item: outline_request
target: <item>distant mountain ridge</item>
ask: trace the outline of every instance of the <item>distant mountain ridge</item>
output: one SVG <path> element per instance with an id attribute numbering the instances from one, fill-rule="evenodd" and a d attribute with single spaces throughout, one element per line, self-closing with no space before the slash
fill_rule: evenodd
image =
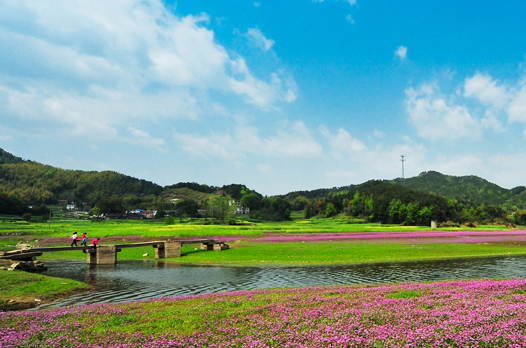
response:
<path id="1" fill-rule="evenodd" d="M 62 200 L 78 203 L 84 203 L 92 207 L 100 198 L 113 196 L 126 197 L 131 200 L 140 200 L 149 195 L 158 195 L 162 192 L 163 187 L 148 181 L 134 178 L 129 176 L 110 171 L 99 172 L 61 169 L 31 161 L 24 160 L 0 149 L 0 192 L 15 196 L 22 201 L 32 205 L 47 204 L 56 204 Z"/>
<path id="2" fill-rule="evenodd" d="M 17 164 L 21 163 L 30 162 L 30 161 L 23 160 L 22 158 L 15 156 L 8 152 L 0 148 L 0 165 L 5 164 Z"/>
<path id="3" fill-rule="evenodd" d="M 422 173 L 415 177 L 405 179 L 405 186 L 415 190 L 442 196 L 455 200 L 468 201 L 478 204 L 501 206 L 504 210 L 508 211 L 526 208 L 526 187 L 520 186 L 510 189 L 506 189 L 477 176 L 457 176 L 445 175 L 435 171 L 428 171 Z M 389 181 L 393 183 L 400 183 L 400 178 Z"/>
<path id="4" fill-rule="evenodd" d="M 109 171 L 98 172 L 61 169 L 20 158 L 0 149 L 0 192 L 16 195 L 30 204 L 55 204 L 60 200 L 84 202 L 92 206 L 102 197 L 118 196 L 130 202 L 140 202 L 146 200 L 159 200 L 164 194 L 164 198 L 176 191 L 184 189 L 197 193 L 213 194 L 219 190 L 224 192 L 233 198 L 239 199 L 246 188 L 242 185 L 234 184 L 217 187 L 192 183 L 180 183 L 163 187 L 152 182 Z M 498 206 L 509 212 L 519 209 L 526 209 L 526 187 L 521 186 L 508 190 L 477 176 L 458 176 L 445 175 L 435 171 L 429 171 L 412 178 L 405 179 L 405 186 L 410 189 L 459 201 L 467 201 L 479 204 Z M 323 200 L 332 194 L 345 191 L 352 193 L 368 183 L 354 185 L 290 192 L 280 197 L 291 203 L 296 201 L 298 207 L 307 204 L 304 198 L 311 202 Z M 391 180 L 382 180 L 383 183 L 400 184 L 400 178 Z M 188 193 L 188 197 L 194 196 Z"/>

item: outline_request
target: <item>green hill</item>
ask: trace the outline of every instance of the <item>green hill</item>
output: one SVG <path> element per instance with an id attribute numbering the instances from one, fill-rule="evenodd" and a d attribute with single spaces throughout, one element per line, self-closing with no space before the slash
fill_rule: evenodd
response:
<path id="1" fill-rule="evenodd" d="M 21 158 L 13 155 L 0 148 L 0 165 L 5 164 L 17 164 L 21 163 L 30 162 L 28 161 L 24 160 Z"/>
<path id="2" fill-rule="evenodd" d="M 59 203 L 72 202 L 79 208 L 91 208 L 102 201 L 106 205 L 110 203 L 125 209 L 173 209 L 178 204 L 185 204 L 185 201 L 193 201 L 202 204 L 211 197 L 220 196 L 224 199 L 233 199 L 240 200 L 248 194 L 252 200 L 245 200 L 257 208 L 261 206 L 263 201 L 270 205 L 270 201 L 264 201 L 262 195 L 239 184 L 232 184 L 219 187 L 190 183 L 180 183 L 164 187 L 151 182 L 110 171 L 97 172 L 61 169 L 31 161 L 24 160 L 0 149 L 0 213 L 19 215 L 28 212 L 34 212 L 27 206 L 55 205 Z"/>
<path id="3" fill-rule="evenodd" d="M 445 175 L 435 171 L 429 171 L 422 173 L 416 177 L 405 179 L 405 183 L 406 187 L 416 190 L 446 197 L 450 199 L 465 201 L 469 201 L 478 204 L 501 206 L 504 210 L 509 211 L 526 208 L 526 187 L 521 186 L 511 189 L 505 189 L 482 178 L 475 176 L 457 176 Z M 390 181 L 394 183 L 400 183 L 400 178 Z"/>
<path id="4" fill-rule="evenodd" d="M 29 205 L 55 204 L 62 200 L 75 203 L 79 205 L 85 204 L 92 207 L 100 198 L 115 196 L 129 200 L 139 202 L 145 199 L 154 199 L 163 191 L 163 187 L 148 181 L 138 179 L 111 171 L 96 172 L 92 171 L 66 170 L 30 161 L 25 161 L 2 150 L 0 166 L 0 192 L 17 198 Z"/>
<path id="5" fill-rule="evenodd" d="M 481 221 L 491 220 L 503 216 L 504 210 L 509 212 L 526 208 L 526 187 L 522 186 L 509 190 L 475 176 L 451 176 L 432 171 L 425 172 L 416 177 L 405 179 L 406 187 L 399 185 L 399 180 L 375 180 L 356 185 L 306 191 L 291 192 L 286 195 L 268 198 L 239 184 L 233 184 L 217 187 L 194 183 L 180 183 L 164 187 L 151 182 L 110 171 L 97 172 L 62 169 L 22 159 L 0 149 L 0 209 L 16 214 L 24 211 L 28 206 L 53 205 L 63 201 L 74 202 L 78 207 L 94 206 L 103 199 L 116 199 L 127 209 L 139 208 L 150 209 L 161 207 L 168 210 L 167 204 L 179 202 L 192 201 L 202 204 L 212 197 L 219 196 L 240 200 L 242 204 L 271 216 L 277 211 L 283 213 L 280 218 L 290 215 L 291 210 L 309 210 L 308 216 L 344 213 L 378 221 L 417 221 L 426 221 L 430 219 L 464 221 L 476 220 Z M 399 218 L 392 213 L 397 209 L 408 209 L 414 209 L 419 218 L 411 220 Z"/>

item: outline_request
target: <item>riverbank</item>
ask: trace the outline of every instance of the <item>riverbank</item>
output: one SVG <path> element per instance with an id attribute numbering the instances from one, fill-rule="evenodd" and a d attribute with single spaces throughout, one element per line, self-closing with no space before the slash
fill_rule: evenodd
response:
<path id="1" fill-rule="evenodd" d="M 44 303 L 50 302 L 62 298 L 66 298 L 79 292 L 91 290 L 90 286 L 86 284 L 68 279 L 51 277 L 39 274 L 20 271 L 10 271 L 0 270 L 0 311 L 18 310 L 32 308 Z"/>
<path id="2" fill-rule="evenodd" d="M 33 311 L 0 313 L 0 340 L 5 347 L 77 347 L 81 346 L 158 347 L 343 347 L 402 347 L 413 346 L 492 347 L 513 346 L 522 347 L 526 345 L 526 280 L 476 280 L 464 281 L 365 286 L 343 286 L 265 290 L 191 296 L 131 303 L 90 305 Z"/>
<path id="3" fill-rule="evenodd" d="M 483 229 L 455 231 L 431 230 L 426 228 L 422 231 L 396 230 L 391 226 L 372 225 L 362 225 L 362 231 L 357 230 L 357 225 L 345 224 L 340 221 L 334 221 L 330 225 L 325 222 L 319 223 L 324 227 L 318 230 L 317 221 L 306 220 L 301 222 L 291 222 L 274 225 L 274 230 L 268 230 L 269 224 L 265 224 L 267 231 L 245 227 L 235 226 L 237 232 L 224 235 L 212 234 L 212 238 L 228 242 L 232 248 L 224 251 L 202 251 L 196 245 L 182 247 L 182 257 L 162 260 L 165 262 L 177 264 L 245 266 L 272 266 L 276 267 L 289 266 L 334 265 L 399 262 L 410 261 L 452 259 L 526 254 L 526 231 L 506 229 L 502 231 Z M 122 232 L 125 227 L 137 226 L 141 232 L 145 226 L 156 226 L 149 224 L 111 223 L 99 225 L 113 227 L 105 236 L 100 229 L 103 244 L 119 244 L 172 238 L 160 233 L 152 236 L 153 232 L 137 235 L 128 234 L 116 235 L 116 231 Z M 10 282 L 3 281 L 4 289 L 0 290 L 0 298 L 5 301 L 14 300 L 21 303 L 20 308 L 34 305 L 34 298 L 45 301 L 70 294 L 68 289 L 62 292 L 63 287 L 50 291 L 54 295 L 47 296 L 47 287 L 36 286 L 33 293 L 27 296 L 7 292 Z M 13 248 L 19 241 L 35 246 L 69 245 L 70 238 L 27 234 L 22 236 L 0 236 L 0 244 L 4 249 Z M 154 260 L 155 254 L 153 247 L 127 248 L 118 253 L 117 260 Z M 78 251 L 64 251 L 44 254 L 39 260 L 68 259 L 86 261 L 86 254 Z M 197 229 L 192 237 L 202 237 L 203 230 Z M 176 232 L 191 227 L 189 225 L 175 227 Z M 221 231 L 227 231 L 229 226 L 218 226 Z M 342 232 L 352 228 L 354 232 Z M 315 225 L 306 228 L 302 225 Z M 69 281 L 59 279 L 60 283 Z M 206 234 L 212 231 L 218 230 L 206 230 Z M 327 228 L 330 232 L 322 232 Z M 128 233 L 136 231 L 132 228 Z M 243 234 L 235 234 L 242 230 Z M 281 229 L 287 224 L 287 229 Z"/>
<path id="4" fill-rule="evenodd" d="M 228 242 L 230 249 L 222 251 L 201 251 L 197 245 L 182 246 L 180 258 L 163 259 L 164 262 L 183 264 L 209 265 L 251 266 L 341 265 L 346 264 L 397 262 L 428 260 L 453 259 L 475 257 L 515 255 L 526 254 L 526 231 L 464 231 L 443 233 L 418 232 L 329 234 L 302 234 L 286 235 L 274 233 L 268 233 L 263 236 L 236 238 L 229 236 L 214 236 L 215 239 Z M 137 248 L 126 248 L 117 254 L 117 260 L 155 260 L 155 253 L 152 247 L 145 246 Z M 46 253 L 38 259 L 45 260 L 67 259 L 86 260 L 86 254 L 78 251 L 65 251 L 61 252 Z M 119 236 L 102 239 L 103 244 L 136 242 L 149 240 L 144 237 L 134 236 Z M 60 239 L 47 238 L 50 246 L 60 241 Z"/>
<path id="5" fill-rule="evenodd" d="M 159 220 L 109 220 L 105 221 L 71 220 L 56 222 L 51 224 L 20 221 L 14 222 L 0 221 L 0 249 L 12 239 L 24 239 L 39 240 L 51 237 L 60 237 L 66 242 L 73 232 L 77 231 L 79 235 L 86 232 L 89 238 L 100 237 L 104 238 L 116 236 L 141 236 L 147 238 L 158 238 L 163 236 L 186 237 L 236 236 L 242 238 L 246 236 L 263 236 L 268 233 L 275 233 L 290 234 L 375 232 L 397 232 L 434 231 L 430 227 L 422 226 L 403 226 L 396 224 L 364 223 L 356 223 L 349 219 L 343 218 L 331 219 L 314 218 L 306 220 L 302 219 L 297 220 L 274 222 L 258 222 L 243 220 L 238 220 L 235 225 L 221 224 L 213 224 L 202 219 L 192 220 L 186 220 L 168 225 Z M 466 230 L 471 231 L 514 230 L 508 227 L 496 225 L 485 225 L 476 227 L 447 227 L 437 229 L 441 231 L 455 231 Z"/>

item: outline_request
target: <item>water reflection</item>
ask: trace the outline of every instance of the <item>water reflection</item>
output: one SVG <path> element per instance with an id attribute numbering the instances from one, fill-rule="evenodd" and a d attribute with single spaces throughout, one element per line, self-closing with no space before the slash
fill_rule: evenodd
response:
<path id="1" fill-rule="evenodd" d="M 526 256 L 515 256 L 511 257 L 500 257 L 386 264 L 332 266 L 284 267 L 243 267 L 191 266 L 155 261 L 121 261 L 116 265 L 88 265 L 84 262 L 68 261 L 46 261 L 47 270 L 44 274 L 79 280 L 94 286 L 94 290 L 51 304 L 42 306 L 54 307 L 68 305 L 107 302 L 119 302 L 206 293 L 285 287 L 296 287 L 329 285 L 386 283 L 404 281 L 423 281 L 484 278 L 517 278 L 526 277 Z"/>

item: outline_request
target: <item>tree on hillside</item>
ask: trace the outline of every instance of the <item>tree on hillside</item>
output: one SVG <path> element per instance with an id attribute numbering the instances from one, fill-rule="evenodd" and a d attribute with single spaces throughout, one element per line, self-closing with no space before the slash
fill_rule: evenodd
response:
<path id="1" fill-rule="evenodd" d="M 215 195 L 210 197 L 206 203 L 207 211 L 207 215 L 216 221 L 223 222 L 228 218 L 233 218 L 235 213 L 236 206 L 230 203 L 230 199 L 228 197 Z"/>
<path id="2" fill-rule="evenodd" d="M 263 214 L 267 219 L 277 221 L 286 220 L 290 220 L 291 213 L 290 204 L 281 197 L 276 196 L 276 197 L 265 198 L 262 200 Z"/>
<path id="3" fill-rule="evenodd" d="M 123 199 L 118 197 L 112 196 L 114 197 L 105 197 L 99 200 L 95 206 L 98 210 L 99 214 L 123 213 L 126 211 L 124 206 L 123 203 Z"/>
<path id="4" fill-rule="evenodd" d="M 291 209 L 295 211 L 300 211 L 305 209 L 311 202 L 309 199 L 304 196 L 302 196 L 300 195 L 293 199 L 291 206 Z"/>
<path id="5" fill-rule="evenodd" d="M 261 204 L 262 198 L 261 196 L 253 192 L 246 194 L 241 198 L 240 203 L 241 205 L 249 208 L 252 210 L 258 209 L 259 208 Z"/>
<path id="6" fill-rule="evenodd" d="M 317 215 L 318 214 L 317 209 L 315 204 L 310 204 L 306 206 L 304 210 L 304 217 L 305 219 L 309 219 Z"/>
<path id="7" fill-rule="evenodd" d="M 175 205 L 176 210 L 178 211 L 178 215 L 182 217 L 186 217 L 195 218 L 198 216 L 198 206 L 197 202 L 191 199 L 185 199 L 187 200 L 182 200 L 177 202 Z"/>
<path id="8" fill-rule="evenodd" d="M 326 211 L 325 213 L 326 217 L 330 217 L 335 215 L 336 214 L 336 210 L 333 204 L 331 203 L 327 203 L 326 207 Z"/>

